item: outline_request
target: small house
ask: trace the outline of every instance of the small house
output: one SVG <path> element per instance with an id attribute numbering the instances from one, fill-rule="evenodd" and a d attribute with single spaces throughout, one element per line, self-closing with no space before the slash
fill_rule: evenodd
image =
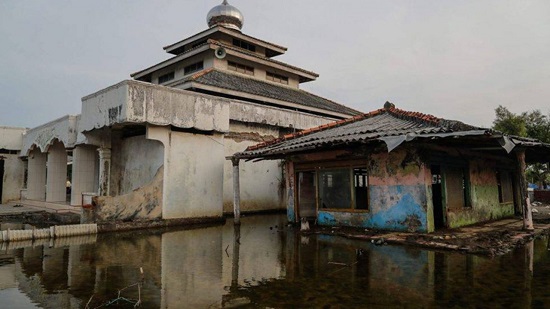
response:
<path id="1" fill-rule="evenodd" d="M 365 114 L 287 135 L 278 139 L 248 147 L 246 151 L 233 155 L 234 164 L 240 160 L 262 160 L 283 159 L 286 166 L 287 212 L 289 221 L 296 222 L 304 218 L 326 226 L 348 226 L 384 230 L 430 232 L 444 228 L 453 228 L 525 213 L 521 204 L 528 203 L 524 175 L 525 164 L 532 162 L 547 162 L 550 158 L 550 145 L 531 139 L 509 136 L 499 132 L 425 114 L 397 109 L 394 104 L 387 102 L 383 108 Z"/>

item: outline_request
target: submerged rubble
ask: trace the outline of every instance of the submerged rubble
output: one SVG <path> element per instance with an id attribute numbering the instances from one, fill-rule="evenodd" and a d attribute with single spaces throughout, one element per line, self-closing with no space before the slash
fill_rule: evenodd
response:
<path id="1" fill-rule="evenodd" d="M 550 205 L 538 203 L 534 205 L 533 215 L 535 231 L 523 231 L 523 223 L 521 218 L 512 218 L 484 223 L 461 228 L 444 230 L 433 233 L 414 233 L 383 231 L 360 228 L 312 226 L 311 230 L 301 232 L 305 234 L 328 234 L 353 239 L 367 240 L 376 245 L 397 244 L 410 245 L 436 249 L 453 250 L 468 253 L 492 256 L 506 254 L 518 246 L 522 246 L 535 238 L 550 234 Z"/>

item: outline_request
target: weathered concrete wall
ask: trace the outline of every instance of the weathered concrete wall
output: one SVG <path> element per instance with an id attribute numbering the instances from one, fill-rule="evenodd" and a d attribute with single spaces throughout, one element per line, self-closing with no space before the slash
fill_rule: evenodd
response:
<path id="1" fill-rule="evenodd" d="M 94 197 L 93 202 L 94 202 L 93 215 L 95 222 L 121 221 L 138 220 L 151 220 L 160 219 L 162 215 L 163 188 L 162 190 L 164 170 L 161 166 L 158 170 L 151 182 L 129 193 L 115 196 L 102 196 Z"/>
<path id="2" fill-rule="evenodd" d="M 270 161 L 252 162 L 240 161 L 241 209 L 242 212 L 280 209 L 284 209 L 285 205 L 283 198 L 284 182 L 281 161 Z M 260 142 L 273 139 L 279 136 L 279 130 L 274 127 L 269 127 L 265 125 L 258 125 L 238 123 L 232 122 L 230 126 L 230 133 L 226 134 L 224 138 L 225 156 L 230 156 L 251 146 Z M 223 188 L 224 198 L 224 213 L 233 213 L 233 179 L 232 164 L 230 160 L 226 160 L 224 164 L 224 184 Z"/>
<path id="3" fill-rule="evenodd" d="M 206 95 L 199 94 L 188 91 L 165 87 L 142 82 L 127 80 L 82 98 L 82 112 L 79 124 L 80 132 L 89 131 L 118 124 L 138 123 L 140 124 L 147 123 L 155 125 L 172 125 L 179 128 L 207 131 L 226 132 L 229 126 L 228 118 L 229 112 L 228 100 Z M 80 134 L 78 142 L 85 142 L 85 137 Z"/>
<path id="4" fill-rule="evenodd" d="M 339 225 L 391 230 L 414 231 L 428 232 L 427 212 L 429 209 L 426 185 L 426 169 L 414 149 L 401 148 L 389 153 L 380 153 L 372 155 L 368 158 L 367 170 L 369 177 L 369 212 L 330 211 L 319 209 L 318 214 L 318 223 L 324 225 Z"/>
<path id="5" fill-rule="evenodd" d="M 3 184 L 2 193 L 2 198 L 0 203 L 6 203 L 13 200 L 18 200 L 20 197 L 20 191 L 23 187 L 24 183 L 25 163 L 19 158 L 17 154 L 0 154 L 0 160 L 4 160 L 4 174 L 1 180 Z"/>
<path id="6" fill-rule="evenodd" d="M 162 215 L 163 219 L 184 218 L 219 217 L 223 216 L 223 187 L 224 139 L 222 134 L 198 134 L 174 131 L 167 127 L 148 126 L 147 133 L 147 138 L 161 141 L 164 146 L 164 173 L 163 208 Z"/>
<path id="7" fill-rule="evenodd" d="M 494 160 L 486 159 L 471 159 L 469 165 L 470 192 L 471 200 L 471 207 L 466 207 L 459 209 L 449 210 L 447 213 L 448 226 L 452 228 L 473 224 L 480 222 L 502 218 L 514 215 L 514 207 L 513 203 L 499 203 L 498 188 L 496 174 L 496 170 L 497 166 Z"/>
<path id="8" fill-rule="evenodd" d="M 141 135 L 118 140 L 112 143 L 111 188 L 111 196 L 126 194 L 150 182 L 164 162 L 164 147 L 159 141 L 145 139 L 145 135 Z"/>
<path id="9" fill-rule="evenodd" d="M 25 128 L 12 127 L 0 126 L 0 149 L 13 150 L 20 150 L 22 146 L 22 142 L 23 136 L 27 129 Z"/>
<path id="10" fill-rule="evenodd" d="M 20 197 L 20 189 L 22 189 L 24 184 L 25 163 L 17 157 L 22 146 L 23 136 L 27 129 L 23 128 L 9 127 L 0 127 L 0 150 L 6 150 L 0 153 L 0 160 L 4 160 L 4 172 L 0 179 L 2 187 L 2 195 L 0 199 L 0 203 L 6 203 L 12 200 L 18 200 Z"/>
<path id="11" fill-rule="evenodd" d="M 52 144 L 54 140 L 58 140 L 64 144 L 65 148 L 74 148 L 77 137 L 77 117 L 68 115 L 28 130 L 23 136 L 23 144 L 21 150 L 21 155 L 23 156 L 27 155 L 33 145 L 38 146 L 42 152 L 45 152 L 48 147 Z"/>
<path id="12" fill-rule="evenodd" d="M 296 111 L 292 111 L 285 109 L 256 104 L 237 100 L 232 100 L 230 105 L 229 116 L 231 120 L 247 123 L 265 124 L 285 128 L 293 128 L 299 130 L 306 129 L 322 125 L 334 121 L 336 118 L 331 118 L 318 116 Z"/>

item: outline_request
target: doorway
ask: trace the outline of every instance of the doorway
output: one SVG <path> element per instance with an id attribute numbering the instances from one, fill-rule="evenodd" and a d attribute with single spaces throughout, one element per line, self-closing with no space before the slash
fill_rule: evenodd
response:
<path id="1" fill-rule="evenodd" d="M 431 165 L 432 183 L 432 197 L 433 211 L 434 223 L 435 229 L 440 229 L 445 227 L 445 215 L 443 201 L 442 187 L 442 183 L 441 166 L 437 165 Z"/>
<path id="2" fill-rule="evenodd" d="M 308 219 L 312 219 L 316 217 L 316 199 L 315 176 L 315 171 L 301 171 L 296 174 L 297 184 L 297 206 L 299 219 L 304 218 Z"/>

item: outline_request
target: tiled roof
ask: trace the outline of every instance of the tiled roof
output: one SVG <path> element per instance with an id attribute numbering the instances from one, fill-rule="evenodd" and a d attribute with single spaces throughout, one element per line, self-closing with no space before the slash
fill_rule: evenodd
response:
<path id="1" fill-rule="evenodd" d="M 233 74 L 224 72 L 214 69 L 207 69 L 188 78 L 183 82 L 193 82 L 205 85 L 217 87 L 230 90 L 242 92 L 297 104 L 318 109 L 349 115 L 358 115 L 360 112 L 345 106 L 297 88 L 293 88 L 286 86 L 279 86 L 272 83 L 266 82 L 256 79 L 247 77 L 241 74 Z"/>
<path id="2" fill-rule="evenodd" d="M 286 135 L 281 138 L 251 146 L 237 156 L 245 158 L 272 156 L 313 149 L 321 147 L 334 145 L 365 142 L 371 140 L 389 138 L 401 136 L 420 136 L 429 137 L 438 136 L 442 137 L 446 136 L 481 135 L 490 134 L 491 130 L 468 125 L 458 121 L 448 120 L 430 115 L 417 112 L 412 112 L 399 109 L 391 105 L 371 112 L 291 134 Z"/>

